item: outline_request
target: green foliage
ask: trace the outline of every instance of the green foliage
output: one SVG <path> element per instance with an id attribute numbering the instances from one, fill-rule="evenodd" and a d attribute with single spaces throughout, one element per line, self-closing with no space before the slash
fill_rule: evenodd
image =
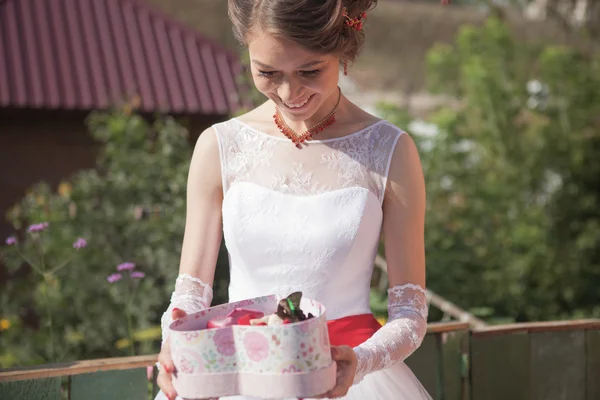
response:
<path id="1" fill-rule="evenodd" d="M 45 233 L 49 227 L 47 222 L 32 224 L 27 230 L 27 239 L 22 245 L 15 236 L 9 237 L 6 241 L 8 248 L 6 253 L 11 257 L 17 256 L 26 263 L 37 276 L 38 280 L 32 299 L 45 311 L 45 322 L 47 326 L 48 338 L 49 343 L 47 349 L 49 360 L 57 361 L 56 349 L 57 345 L 54 322 L 54 315 L 58 310 L 56 306 L 60 303 L 61 297 L 60 293 L 61 289 L 57 276 L 60 271 L 65 268 L 74 257 L 76 252 L 85 247 L 86 241 L 80 237 L 72 243 L 74 249 L 67 259 L 57 263 L 52 262 L 55 255 L 47 246 Z M 5 320 L 6 330 L 11 326 L 10 320 Z"/>
<path id="2" fill-rule="evenodd" d="M 9 213 L 9 218 L 17 232 L 32 223 L 49 221 L 43 244 L 48 263 L 64 259 L 73 251 L 72 242 L 78 237 L 86 237 L 88 244 L 67 267 L 56 273 L 52 282 L 56 295 L 52 302 L 55 326 L 59 335 L 58 358 L 64 360 L 95 358 L 157 352 L 160 333 L 157 326 L 169 300 L 177 274 L 185 221 L 186 179 L 192 149 L 185 130 L 172 118 L 157 118 L 152 124 L 131 112 L 131 106 L 108 113 L 93 113 L 88 120 L 89 131 L 102 147 L 96 169 L 80 171 L 54 191 L 46 184 L 35 185 Z M 3 308 L 2 318 L 10 319 L 13 323 L 0 337 L 2 366 L 33 364 L 50 361 L 49 340 L 45 327 L 49 323 L 43 308 L 43 299 L 30 295 L 39 291 L 44 283 L 10 248 L 5 248 L 2 254 L 11 274 L 0 297 Z M 129 289 L 122 285 L 126 282 L 108 283 L 106 279 L 122 262 L 133 262 L 146 277 L 137 282 L 137 295 L 131 305 L 131 324 L 134 332 L 129 332 L 125 309 Z M 31 236 L 20 234 L 23 248 L 31 247 Z M 223 286 L 215 287 L 216 301 L 222 301 Z M 135 349 L 129 346 L 130 335 L 135 341 Z M 28 343 L 24 347 L 15 343 Z"/>
<path id="3" fill-rule="evenodd" d="M 442 45 L 432 49 L 428 56 L 429 80 L 432 90 L 453 95 L 461 101 L 460 109 L 441 109 L 432 119 L 439 129 L 439 135 L 418 139 L 428 191 L 428 214 L 426 224 L 426 241 L 428 264 L 428 286 L 460 306 L 477 312 L 489 321 L 519 321 L 600 316 L 598 282 L 600 278 L 600 261 L 597 250 L 600 240 L 600 213 L 597 181 L 600 171 L 600 162 L 597 156 L 600 144 L 600 59 L 582 55 L 571 49 L 558 47 L 531 48 L 515 40 L 501 22 L 490 18 L 484 27 L 464 27 L 453 46 Z"/>
<path id="4" fill-rule="evenodd" d="M 370 307 L 373 314 L 377 317 L 383 317 L 387 318 L 388 313 L 387 304 L 388 306 L 387 297 L 387 293 L 381 293 L 375 289 L 371 289 L 370 294 Z"/>

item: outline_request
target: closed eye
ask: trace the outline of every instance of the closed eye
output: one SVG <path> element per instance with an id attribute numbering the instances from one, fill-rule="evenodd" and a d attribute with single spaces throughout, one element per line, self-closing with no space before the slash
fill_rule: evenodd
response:
<path id="1" fill-rule="evenodd" d="M 308 77 L 312 77 L 316 76 L 321 72 L 319 69 L 315 69 L 315 70 L 304 71 L 300 71 L 300 74 L 303 76 Z"/>
<path id="2" fill-rule="evenodd" d="M 260 71 L 259 69 L 258 74 L 259 76 L 264 77 L 271 77 L 275 75 L 275 72 L 273 71 Z"/>

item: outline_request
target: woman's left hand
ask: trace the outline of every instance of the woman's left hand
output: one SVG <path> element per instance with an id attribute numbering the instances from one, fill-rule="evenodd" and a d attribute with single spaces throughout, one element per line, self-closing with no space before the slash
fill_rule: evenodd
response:
<path id="1" fill-rule="evenodd" d="M 331 398 L 331 399 L 345 396 L 352 385 L 353 384 L 357 368 L 358 361 L 354 350 L 348 346 L 331 346 L 331 353 L 332 359 L 337 363 L 336 384 L 333 389 L 332 389 L 323 395 L 316 398 Z"/>

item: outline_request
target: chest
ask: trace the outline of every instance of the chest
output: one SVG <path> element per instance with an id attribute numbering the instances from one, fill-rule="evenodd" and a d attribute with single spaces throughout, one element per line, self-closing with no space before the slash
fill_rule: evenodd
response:
<path id="1" fill-rule="evenodd" d="M 301 196 L 286 194 L 251 183 L 238 182 L 229 189 L 223 201 L 223 223 L 225 238 L 228 249 L 248 260 L 256 259 L 263 263 L 289 263 L 294 260 L 308 260 L 330 262 L 347 254 L 363 230 L 380 224 L 382 216 L 381 208 L 377 199 L 369 190 L 361 187 L 350 187 L 312 195 Z"/>

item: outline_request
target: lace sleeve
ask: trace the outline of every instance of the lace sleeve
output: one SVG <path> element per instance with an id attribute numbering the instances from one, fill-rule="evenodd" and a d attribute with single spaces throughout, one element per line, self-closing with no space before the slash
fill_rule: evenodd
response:
<path id="1" fill-rule="evenodd" d="M 426 297 L 426 292 L 421 286 L 412 284 L 405 284 L 389 288 L 388 293 L 388 322 L 367 341 L 354 348 L 358 361 L 358 367 L 354 383 L 358 383 L 369 373 L 388 368 L 398 362 L 404 360 L 420 346 L 427 330 L 428 307 Z"/>
<path id="2" fill-rule="evenodd" d="M 176 280 L 175 289 L 171 297 L 170 305 L 163 315 L 161 320 L 162 334 L 162 345 L 168 339 L 169 325 L 173 322 L 172 315 L 173 308 L 178 308 L 188 313 L 194 313 L 204 309 L 209 308 L 213 297 L 213 292 L 210 286 L 199 279 L 186 274 L 180 274 Z"/>

